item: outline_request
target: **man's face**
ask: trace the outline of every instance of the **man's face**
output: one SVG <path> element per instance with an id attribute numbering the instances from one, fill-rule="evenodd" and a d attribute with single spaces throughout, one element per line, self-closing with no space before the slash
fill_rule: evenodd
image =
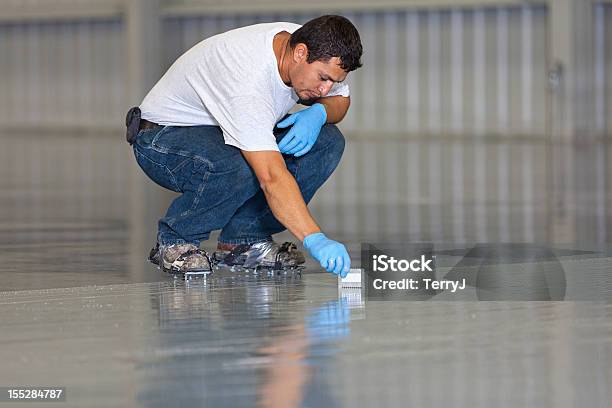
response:
<path id="1" fill-rule="evenodd" d="M 295 65 L 290 73 L 291 85 L 301 100 L 310 100 L 325 96 L 328 94 L 335 82 L 340 82 L 345 80 L 347 74 L 341 67 L 339 57 L 332 57 L 328 62 L 319 61 L 315 61 L 309 64 L 305 57 L 299 58 Z"/>

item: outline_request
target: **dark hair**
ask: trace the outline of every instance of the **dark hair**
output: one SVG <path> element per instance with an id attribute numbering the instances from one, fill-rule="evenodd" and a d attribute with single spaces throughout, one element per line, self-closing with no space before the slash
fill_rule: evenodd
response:
<path id="1" fill-rule="evenodd" d="M 293 49 L 298 43 L 302 43 L 306 45 L 308 50 L 307 62 L 321 61 L 326 62 L 335 57 L 339 57 L 341 68 L 347 72 L 353 71 L 362 66 L 360 59 L 362 52 L 362 46 L 358 32 L 354 25 L 345 17 L 337 15 L 325 15 L 309 21 L 292 34 L 290 40 L 290 45 Z"/>

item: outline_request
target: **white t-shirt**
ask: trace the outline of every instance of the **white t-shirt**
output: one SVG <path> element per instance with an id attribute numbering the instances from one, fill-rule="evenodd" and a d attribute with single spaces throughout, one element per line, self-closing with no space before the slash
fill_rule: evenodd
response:
<path id="1" fill-rule="evenodd" d="M 185 126 L 208 125 L 221 126 L 225 143 L 248 151 L 279 150 L 273 132 L 274 125 L 295 105 L 299 98 L 291 87 L 284 84 L 278 71 L 276 57 L 273 50 L 273 37 L 284 30 L 292 34 L 300 25 L 282 22 L 246 26 L 216 35 L 200 42 L 179 57 L 147 95 L 140 106 L 142 118 L 161 125 Z M 348 84 L 335 84 L 327 96 L 341 95 L 349 96 Z"/>

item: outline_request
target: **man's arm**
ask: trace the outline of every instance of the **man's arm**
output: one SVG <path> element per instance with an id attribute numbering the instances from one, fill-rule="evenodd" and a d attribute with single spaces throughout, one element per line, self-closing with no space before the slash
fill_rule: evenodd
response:
<path id="1" fill-rule="evenodd" d="M 292 174 L 287 170 L 284 160 L 279 152 L 271 151 L 242 151 L 245 158 L 256 174 L 269 206 L 277 220 L 302 242 L 304 246 L 323 268 L 342 277 L 346 277 L 350 269 L 350 257 L 344 245 L 328 238 L 323 234 L 311 215 L 302 196 L 298 185 Z"/>
<path id="2" fill-rule="evenodd" d="M 271 210 L 276 219 L 301 241 L 307 236 L 313 233 L 320 232 L 320 229 L 311 215 L 302 196 L 298 185 L 294 177 L 287 169 L 283 157 L 279 152 L 271 151 L 241 151 L 244 157 L 256 174 Z"/>
<path id="3" fill-rule="evenodd" d="M 343 119 L 347 112 L 349 108 L 350 104 L 350 97 L 339 96 L 322 97 L 307 103 L 311 105 L 315 103 L 321 103 L 325 107 L 327 115 L 327 123 L 335 124 L 339 122 Z"/>

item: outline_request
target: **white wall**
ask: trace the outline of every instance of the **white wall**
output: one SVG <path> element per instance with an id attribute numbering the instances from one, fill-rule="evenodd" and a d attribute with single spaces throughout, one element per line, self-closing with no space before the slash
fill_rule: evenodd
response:
<path id="1" fill-rule="evenodd" d="M 383 137 L 387 134 L 413 134 L 514 135 L 543 136 L 547 130 L 547 34 L 550 23 L 547 7 L 539 5 L 445 8 L 394 7 L 392 11 L 360 11 L 346 12 L 360 30 L 364 45 L 364 67 L 349 76 L 353 95 L 353 106 L 343 124 L 345 130 L 360 133 L 367 137 Z M 0 15 L 0 87 L 5 91 L 0 94 L 0 127 L 18 128 L 23 125 L 48 126 L 120 126 L 125 109 L 138 101 L 127 100 L 124 20 L 119 12 L 122 1 L 82 0 L 6 1 Z M 186 17 L 176 11 L 195 3 L 190 1 L 170 1 L 164 7 L 164 42 L 159 47 L 166 66 L 197 41 L 224 30 L 251 23 L 278 20 L 304 22 L 320 12 L 284 14 L 241 12 L 204 16 L 200 14 Z M 594 43 L 596 59 L 594 81 L 598 132 L 609 132 L 612 115 L 605 111 L 612 92 L 609 79 L 612 75 L 610 5 L 595 5 Z M 75 16 L 61 22 L 49 16 L 49 10 L 71 10 Z M 355 9 L 364 5 L 352 2 Z"/>

